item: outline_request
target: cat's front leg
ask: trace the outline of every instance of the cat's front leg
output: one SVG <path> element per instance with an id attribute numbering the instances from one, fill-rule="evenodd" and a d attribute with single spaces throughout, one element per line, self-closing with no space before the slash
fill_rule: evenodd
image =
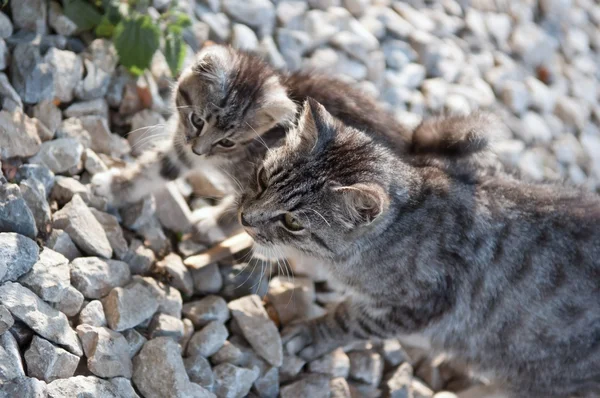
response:
<path id="1" fill-rule="evenodd" d="M 107 198 L 110 204 L 117 207 L 136 202 L 164 186 L 165 182 L 176 179 L 188 172 L 192 165 L 190 161 L 186 159 L 184 155 L 178 151 L 170 144 L 144 153 L 136 162 L 121 169 L 113 168 L 105 172 L 96 174 L 92 179 L 92 188 L 95 194 Z"/>
<path id="2" fill-rule="evenodd" d="M 380 321 L 376 315 L 376 311 L 372 311 L 363 305 L 354 304 L 350 301 L 345 301 L 323 316 L 291 325 L 283 330 L 282 335 L 284 346 L 288 353 L 298 355 L 308 361 L 319 357 L 337 348 L 351 343 L 358 340 L 366 340 L 372 337 L 379 338 L 391 337 L 392 333 L 386 329 L 384 322 Z"/>

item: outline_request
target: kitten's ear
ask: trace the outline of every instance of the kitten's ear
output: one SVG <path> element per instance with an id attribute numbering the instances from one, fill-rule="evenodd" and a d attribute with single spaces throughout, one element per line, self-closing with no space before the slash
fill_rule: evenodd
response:
<path id="1" fill-rule="evenodd" d="M 336 124 L 335 120 L 323 106 L 312 98 L 308 98 L 304 103 L 302 112 L 299 118 L 297 127 L 291 131 L 288 136 L 288 142 L 298 150 L 310 151 L 322 148 L 334 138 Z"/>
<path id="2" fill-rule="evenodd" d="M 296 105 L 289 97 L 284 87 L 280 83 L 278 77 L 274 76 L 269 78 L 265 85 L 265 94 L 264 103 L 262 109 L 266 115 L 277 124 L 285 124 L 293 121 L 296 111 Z"/>
<path id="3" fill-rule="evenodd" d="M 232 66 L 234 60 L 233 55 L 229 48 L 221 45 L 212 45 L 202 49 L 197 56 L 194 64 L 192 67 L 192 72 L 196 75 L 223 86 L 226 82 L 227 72 Z"/>
<path id="4" fill-rule="evenodd" d="M 341 197 L 343 218 L 352 225 L 357 226 L 370 224 L 386 209 L 389 203 L 389 198 L 382 186 L 372 183 L 359 183 L 349 186 L 337 187 L 332 190 Z"/>

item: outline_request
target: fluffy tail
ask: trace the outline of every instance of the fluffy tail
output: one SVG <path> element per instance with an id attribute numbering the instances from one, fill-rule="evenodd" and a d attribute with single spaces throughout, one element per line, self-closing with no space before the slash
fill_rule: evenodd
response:
<path id="1" fill-rule="evenodd" d="M 463 157 L 491 149 L 491 144 L 495 137 L 505 132 L 507 128 L 496 116 L 488 113 L 479 112 L 466 116 L 457 116 L 437 117 L 425 120 L 414 130 L 411 145 L 411 153 L 418 155 L 428 154 L 449 157 Z"/>

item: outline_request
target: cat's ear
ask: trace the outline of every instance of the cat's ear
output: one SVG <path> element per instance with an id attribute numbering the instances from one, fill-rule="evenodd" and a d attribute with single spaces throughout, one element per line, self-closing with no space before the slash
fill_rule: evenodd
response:
<path id="1" fill-rule="evenodd" d="M 389 198 L 383 187 L 374 183 L 359 183 L 352 185 L 332 188 L 333 190 L 340 198 L 343 219 L 352 225 L 358 226 L 370 224 L 386 209 L 389 203 Z"/>
<path id="2" fill-rule="evenodd" d="M 308 98 L 304 103 L 302 111 L 298 121 L 298 125 L 288 134 L 288 142 L 298 150 L 311 151 L 322 148 L 334 138 L 336 124 L 335 120 L 323 106 L 312 98 Z"/>
<path id="3" fill-rule="evenodd" d="M 296 105 L 289 97 L 284 87 L 281 85 L 277 76 L 272 76 L 265 82 L 265 96 L 263 100 L 263 105 L 261 109 L 267 117 L 277 124 L 284 124 L 291 123 L 293 120 L 297 110 Z"/>
<path id="4" fill-rule="evenodd" d="M 228 71 L 229 71 L 232 66 L 234 59 L 232 52 L 229 48 L 221 45 L 212 45 L 204 48 L 197 55 L 196 60 L 192 68 L 192 72 L 196 75 L 218 85 L 225 86 Z"/>

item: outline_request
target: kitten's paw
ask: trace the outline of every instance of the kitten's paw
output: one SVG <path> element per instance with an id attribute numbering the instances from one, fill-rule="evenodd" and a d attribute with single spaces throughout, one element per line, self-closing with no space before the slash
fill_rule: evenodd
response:
<path id="1" fill-rule="evenodd" d="M 119 186 L 118 182 L 121 176 L 119 169 L 112 168 L 107 171 L 95 174 L 91 180 L 91 188 L 94 194 L 105 198 L 112 204 L 116 206 L 123 203 L 122 202 L 121 192 L 119 192 Z"/>
<path id="2" fill-rule="evenodd" d="M 213 207 L 205 207 L 194 211 L 192 215 L 193 225 L 194 223 L 193 230 L 194 240 L 209 244 L 214 244 L 223 241 L 227 236 L 219 224 L 218 220 L 221 214 L 220 208 L 215 206 Z"/>

